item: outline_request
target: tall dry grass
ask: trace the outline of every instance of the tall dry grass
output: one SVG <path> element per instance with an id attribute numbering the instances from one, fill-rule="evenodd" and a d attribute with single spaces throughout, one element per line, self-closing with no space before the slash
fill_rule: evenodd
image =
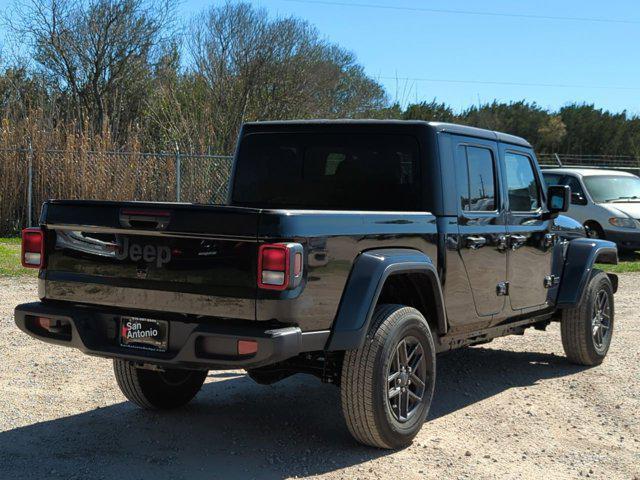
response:
<path id="1" fill-rule="evenodd" d="M 29 165 L 32 169 L 32 223 L 37 223 L 42 203 L 48 199 L 75 199 L 175 201 L 177 197 L 176 152 L 143 152 L 135 131 L 124 145 L 116 145 L 108 129 L 95 136 L 83 134 L 85 130 L 73 124 L 44 128 L 43 122 L 26 120 L 17 124 L 3 121 L 0 139 L 0 234 L 15 234 L 28 223 L 27 201 Z M 181 201 L 224 203 L 230 170 L 230 160 L 181 152 Z M 35 113 L 34 118 L 43 118 Z"/>

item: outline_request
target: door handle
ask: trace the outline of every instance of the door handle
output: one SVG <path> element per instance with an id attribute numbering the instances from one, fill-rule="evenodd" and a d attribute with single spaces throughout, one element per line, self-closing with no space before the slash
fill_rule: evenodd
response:
<path id="1" fill-rule="evenodd" d="M 468 248 L 476 250 L 486 245 L 487 241 L 488 240 L 484 237 L 478 236 L 469 236 L 466 240 L 466 245 Z"/>
<path id="2" fill-rule="evenodd" d="M 164 230 L 168 225 L 171 218 L 171 214 L 169 211 L 128 209 L 121 209 L 119 216 L 120 222 L 122 226 L 130 228 L 138 228 Z"/>
<path id="3" fill-rule="evenodd" d="M 511 249 L 515 250 L 525 245 L 528 236 L 515 234 L 514 235 L 510 235 L 510 239 Z"/>

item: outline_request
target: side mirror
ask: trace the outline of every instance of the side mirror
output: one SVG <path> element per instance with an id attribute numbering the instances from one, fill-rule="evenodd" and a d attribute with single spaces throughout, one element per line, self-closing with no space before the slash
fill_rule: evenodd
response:
<path id="1" fill-rule="evenodd" d="M 587 201 L 585 197 L 580 193 L 574 192 L 576 193 L 571 193 L 571 204 L 582 205 L 586 205 Z"/>
<path id="2" fill-rule="evenodd" d="M 569 186 L 565 185 L 550 185 L 547 190 L 547 202 L 549 213 L 556 214 L 562 212 L 566 212 L 569 208 L 571 197 L 571 190 Z"/>

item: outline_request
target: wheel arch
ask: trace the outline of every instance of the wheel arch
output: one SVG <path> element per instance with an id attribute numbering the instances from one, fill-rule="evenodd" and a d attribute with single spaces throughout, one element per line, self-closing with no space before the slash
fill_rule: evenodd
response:
<path id="1" fill-rule="evenodd" d="M 599 230 L 602 235 L 604 236 L 604 228 L 601 222 L 592 218 L 585 221 L 584 221 L 582 225 L 586 228 L 585 229 L 591 226 Z"/>
<path id="2" fill-rule="evenodd" d="M 558 295 L 557 307 L 562 309 L 574 307 L 580 303 L 587 284 L 593 273 L 594 265 L 598 263 L 607 264 L 618 264 L 618 254 L 616 244 L 606 240 L 579 238 L 570 241 L 565 260 L 561 283 Z M 614 294 L 617 289 L 618 281 L 617 276 L 613 274 L 608 274 L 614 288 Z"/>
<path id="3" fill-rule="evenodd" d="M 583 224 L 583 225 L 592 224 L 602 228 L 602 224 L 598 220 L 591 218 L 589 219 L 584 221 Z"/>
<path id="4" fill-rule="evenodd" d="M 364 343 L 375 308 L 379 301 L 404 304 L 416 308 L 424 314 L 437 333 L 444 334 L 447 330 L 447 324 L 442 291 L 436 267 L 428 256 L 418 250 L 399 248 L 401 249 L 379 249 L 363 252 L 357 258 L 347 281 L 332 328 L 332 332 L 327 344 L 327 350 L 333 351 L 357 349 Z"/>

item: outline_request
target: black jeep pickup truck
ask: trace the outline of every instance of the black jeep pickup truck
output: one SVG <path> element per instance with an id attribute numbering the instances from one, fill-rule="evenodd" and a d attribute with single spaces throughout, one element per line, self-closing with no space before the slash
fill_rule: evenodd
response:
<path id="1" fill-rule="evenodd" d="M 23 264 L 39 269 L 39 302 L 17 306 L 14 319 L 21 330 L 46 342 L 74 347 L 86 353 L 113 359 L 117 383 L 127 398 L 143 408 L 172 408 L 187 404 L 201 388 L 208 370 L 245 369 L 253 380 L 266 385 L 296 373 L 307 373 L 340 387 L 342 407 L 349 431 L 362 443 L 386 449 L 407 445 L 421 428 L 432 402 L 437 353 L 522 333 L 528 328 L 544 329 L 551 321 L 560 321 L 563 347 L 570 362 L 595 366 L 604 360 L 612 337 L 617 277 L 594 269 L 594 263 L 618 263 L 615 243 L 585 237 L 581 225 L 559 214 L 569 206 L 569 186 L 545 186 L 534 152 L 526 140 L 506 134 L 451 124 L 410 121 L 295 121 L 245 124 L 240 133 L 227 205 L 205 204 L 53 200 L 44 203 L 39 228 L 23 231 Z"/>

